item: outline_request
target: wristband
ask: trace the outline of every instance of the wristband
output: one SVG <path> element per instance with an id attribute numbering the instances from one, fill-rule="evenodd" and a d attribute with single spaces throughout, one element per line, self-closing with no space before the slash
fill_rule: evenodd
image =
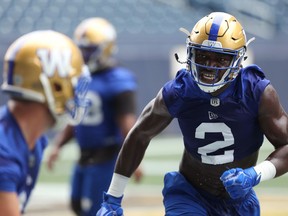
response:
<path id="1" fill-rule="evenodd" d="M 260 182 L 267 180 L 269 180 L 274 178 L 276 174 L 276 168 L 273 163 L 267 160 L 264 161 L 254 167 L 255 172 L 256 170 L 257 175 L 261 175 Z"/>
<path id="2" fill-rule="evenodd" d="M 107 194 L 109 194 L 115 197 L 121 197 L 124 193 L 125 188 L 130 178 L 116 173 L 114 173 L 112 177 L 112 178 Z"/>

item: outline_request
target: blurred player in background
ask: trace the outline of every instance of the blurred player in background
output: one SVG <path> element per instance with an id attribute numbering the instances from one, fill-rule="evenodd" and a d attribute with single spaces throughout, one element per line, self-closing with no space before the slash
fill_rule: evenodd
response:
<path id="1" fill-rule="evenodd" d="M 250 40 L 246 42 L 246 35 L 240 23 L 231 14 L 216 12 L 208 15 L 199 20 L 191 32 L 182 29 L 187 35 L 187 55 L 186 68 L 179 71 L 174 79 L 166 83 L 155 98 L 147 104 L 135 125 L 129 133 L 125 140 L 117 161 L 113 177 L 108 192 L 104 194 L 104 201 L 96 216 L 123 215 L 121 204 L 125 187 L 131 175 L 141 162 L 151 139 L 161 132 L 169 125 L 173 118 L 177 118 L 183 137 L 185 148 L 180 165 L 179 170 L 167 173 L 164 178 L 163 199 L 166 216 L 187 215 L 211 215 L 215 216 L 232 215 L 260 215 L 260 205 L 253 188 L 262 181 L 269 180 L 282 175 L 288 171 L 288 117 L 281 105 L 276 91 L 257 64 L 242 68 L 242 61 L 247 57 L 245 53 Z M 276 149 L 265 160 L 256 165 L 259 150 L 263 142 L 264 134 Z"/>
<path id="2" fill-rule="evenodd" d="M 66 121 L 72 124 L 78 124 L 82 119 L 86 109 L 89 105 L 89 101 L 85 97 L 87 90 L 87 86 L 90 78 L 83 72 L 84 62 L 80 50 L 72 40 L 60 33 L 53 31 L 47 30 L 45 31 L 37 31 L 29 33 L 19 38 L 10 46 L 5 55 L 4 62 L 3 83 L 1 87 L 2 91 L 10 96 L 8 102 L 0 108 L 0 216 L 17 216 L 23 213 L 36 182 L 43 153 L 48 141 L 44 133 L 49 129 L 61 122 Z M 74 87 L 80 83 L 82 87 Z"/>
<path id="3" fill-rule="evenodd" d="M 62 146 L 68 143 L 71 138 L 75 137 L 80 148 L 80 157 L 75 166 L 72 180 L 71 207 L 75 214 L 81 216 L 95 215 L 103 199 L 103 191 L 107 190 L 113 174 L 116 159 L 124 138 L 135 122 L 136 118 L 135 114 L 136 110 L 136 106 L 135 97 L 137 85 L 134 75 L 130 71 L 125 68 L 117 66 L 114 56 L 116 49 L 116 32 L 113 25 L 103 18 L 96 17 L 84 20 L 79 24 L 75 30 L 74 38 L 82 52 L 85 61 L 92 75 L 92 81 L 89 86 L 87 96 L 92 101 L 92 105 L 82 123 L 75 127 L 69 126 L 58 134 L 55 139 L 55 144 L 48 161 L 48 165 L 50 169 L 53 167 L 54 161 L 58 158 L 59 152 Z M 139 168 L 135 173 L 136 182 L 140 180 L 142 176 L 142 172 Z"/>

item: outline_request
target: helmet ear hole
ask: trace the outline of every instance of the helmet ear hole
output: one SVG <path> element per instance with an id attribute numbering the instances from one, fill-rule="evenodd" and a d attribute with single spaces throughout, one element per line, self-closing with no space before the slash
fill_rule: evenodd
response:
<path id="1" fill-rule="evenodd" d="M 62 92 L 62 88 L 63 89 L 61 84 L 56 82 L 54 82 L 53 85 L 54 91 L 57 92 Z"/>

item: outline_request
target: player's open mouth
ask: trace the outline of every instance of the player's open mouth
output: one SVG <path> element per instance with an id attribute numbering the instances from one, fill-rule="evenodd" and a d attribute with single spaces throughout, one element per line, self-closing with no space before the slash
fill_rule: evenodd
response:
<path id="1" fill-rule="evenodd" d="M 201 81 L 206 83 L 211 84 L 217 82 L 217 78 L 216 73 L 208 72 L 202 72 L 200 75 L 200 77 Z"/>

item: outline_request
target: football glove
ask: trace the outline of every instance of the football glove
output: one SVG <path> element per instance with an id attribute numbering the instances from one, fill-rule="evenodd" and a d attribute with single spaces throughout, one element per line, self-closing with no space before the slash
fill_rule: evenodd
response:
<path id="1" fill-rule="evenodd" d="M 123 196 L 122 196 L 118 198 L 108 194 L 104 192 L 103 195 L 103 204 L 102 202 L 101 207 L 98 211 L 96 215 L 97 216 L 123 216 L 123 210 L 121 206 L 121 203 Z"/>
<path id="2" fill-rule="evenodd" d="M 226 190 L 232 199 L 236 199 L 245 197 L 248 192 L 256 185 L 260 182 L 261 175 L 258 175 L 253 167 L 245 169 L 244 170 L 240 168 L 235 168 L 225 171 L 220 178 Z"/>

